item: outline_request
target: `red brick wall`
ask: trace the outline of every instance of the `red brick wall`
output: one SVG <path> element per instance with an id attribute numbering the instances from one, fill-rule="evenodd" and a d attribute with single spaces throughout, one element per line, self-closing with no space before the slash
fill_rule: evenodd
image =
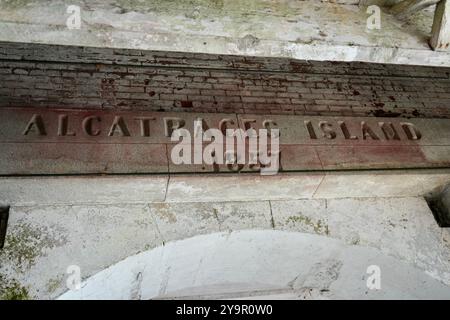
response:
<path id="1" fill-rule="evenodd" d="M 76 108 L 108 108 L 162 111 L 223 112 L 288 114 L 423 117 L 439 117 L 450 118 L 450 68 L 442 68 L 357 63 L 317 62 L 270 58 L 224 56 L 200 54 L 54 46 L 26 44 L 0 43 L 0 106 L 28 106 Z"/>

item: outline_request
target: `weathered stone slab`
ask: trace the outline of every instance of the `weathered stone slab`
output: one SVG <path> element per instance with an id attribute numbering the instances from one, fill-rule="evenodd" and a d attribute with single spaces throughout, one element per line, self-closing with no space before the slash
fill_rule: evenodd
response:
<path id="1" fill-rule="evenodd" d="M 322 173 L 284 173 L 274 176 L 263 176 L 246 174 L 234 175 L 209 175 L 205 176 L 181 175 L 171 177 L 168 186 L 166 201 L 171 202 L 200 202 L 269 200 L 310 199 L 324 199 L 356 197 L 412 197 L 423 196 L 434 189 L 446 184 L 450 181 L 450 169 L 428 169 L 426 170 L 399 170 L 355 171 L 343 173 L 339 171 Z"/>
<path id="2" fill-rule="evenodd" d="M 59 176 L 47 177 L 0 177 L 0 205 L 21 206 L 46 205 L 113 204 L 142 204 L 150 202 L 157 202 L 164 201 L 168 179 L 168 175 L 162 175 L 140 176 L 136 175 L 128 176 L 77 176 L 63 177 Z"/>
<path id="3" fill-rule="evenodd" d="M 199 202 L 189 203 L 156 203 L 149 205 L 150 213 L 154 218 L 162 238 L 165 242 L 213 232 L 238 230 L 247 229 L 268 229 L 272 228 L 270 210 L 270 206 L 268 201 L 260 201 L 258 202 L 215 202 L 203 203 Z"/>
<path id="4" fill-rule="evenodd" d="M 442 239 L 442 231 L 437 224 L 424 198 L 398 198 L 384 199 L 368 198 L 366 199 L 341 199 L 306 201 L 272 201 L 271 206 L 275 229 L 311 233 L 340 239 L 351 245 L 359 245 L 379 248 L 383 253 L 399 257 L 411 264 L 417 264 L 426 270 L 435 270 L 434 276 L 441 279 L 446 283 L 450 283 L 450 274 L 446 271 L 450 267 L 448 247 Z M 436 271 L 438 265 L 442 266 L 440 271 Z"/>
<path id="5" fill-rule="evenodd" d="M 281 171 L 294 171 L 303 170 L 300 168 L 308 168 L 308 170 L 319 170 L 324 169 L 320 158 L 315 146 L 295 145 L 280 145 L 280 167 Z"/>
<path id="6" fill-rule="evenodd" d="M 258 173 L 263 166 L 260 161 L 262 152 L 259 148 L 258 162 L 250 163 L 249 139 L 242 136 L 242 132 L 235 132 L 234 148 L 237 158 L 245 159 L 245 163 L 226 164 L 226 138 L 222 134 L 229 129 L 256 129 L 259 147 L 263 140 L 259 129 L 278 129 L 280 133 L 280 171 L 339 170 L 410 168 L 450 168 L 450 119 L 418 119 L 292 116 L 145 112 L 139 111 L 117 111 L 22 108 L 0 108 L 0 175 L 57 174 L 179 173 L 249 172 Z M 209 163 L 204 159 L 215 137 L 202 141 L 202 134 L 209 129 L 215 129 L 225 143 L 215 156 L 216 161 Z M 174 159 L 172 150 L 180 146 L 186 147 L 191 156 L 180 162 Z M 182 138 L 170 139 L 175 129 L 186 129 Z M 245 141 L 244 155 L 238 157 L 236 143 Z M 195 144 L 200 145 L 200 161 L 195 161 Z M 268 150 L 272 150 L 269 139 Z"/>
<path id="7" fill-rule="evenodd" d="M 0 274 L 6 279 L 15 280 L 28 290 L 29 298 L 48 298 L 57 296 L 67 290 L 67 271 L 70 266 L 79 266 L 82 278 L 99 271 L 131 255 L 163 244 L 156 225 L 149 212 L 148 205 L 118 204 L 114 205 L 71 205 L 16 207 L 11 207 L 5 246 L 0 252 Z"/>
<path id="8" fill-rule="evenodd" d="M 186 176 L 182 175 L 171 177 L 168 187 L 166 201 L 171 202 L 193 202 L 198 201 L 209 202 L 222 201 L 224 200 L 231 201 L 273 200 L 311 198 L 313 196 L 324 177 L 322 173 L 298 173 L 294 174 L 281 174 L 273 176 L 261 176 L 257 175 L 243 174 L 204 176 Z"/>
<path id="9" fill-rule="evenodd" d="M 426 119 L 416 118 L 412 119 L 367 117 L 331 117 L 279 115 L 249 115 L 238 115 L 240 128 L 247 128 L 251 127 L 257 130 L 264 128 L 276 128 L 280 130 L 280 144 L 315 145 L 373 146 L 436 145 L 450 145 L 450 119 Z"/>
<path id="10" fill-rule="evenodd" d="M 57 177 L 0 177 L 0 206 L 82 205 L 93 204 L 153 203 L 158 202 L 200 202 L 282 200 L 319 198 L 376 197 L 391 197 L 422 196 L 431 191 L 450 182 L 450 169 L 428 169 L 424 170 L 351 171 L 344 174 L 340 171 L 319 173 L 281 173 L 275 176 L 264 176 L 249 174 L 211 175 L 198 176 L 192 175 L 173 175 L 168 183 L 168 175 L 147 175 L 91 177 L 87 176 Z"/>
<path id="11" fill-rule="evenodd" d="M 425 150 L 423 147 L 415 146 L 317 146 L 316 150 L 322 162 L 323 168 L 328 170 L 339 169 L 346 169 L 395 168 L 417 168 L 446 167 L 450 165 L 450 147 L 432 146 Z M 427 151 L 433 155 L 437 153 L 442 156 L 434 157 L 428 156 Z"/>
<path id="12" fill-rule="evenodd" d="M 237 122 L 236 116 L 232 114 L 205 113 L 205 114 L 192 113 L 125 111 L 99 110 L 55 109 L 33 108 L 1 108 L 0 113 L 0 141 L 13 143 L 38 142 L 88 143 L 133 144 L 159 144 L 172 143 L 170 137 L 174 129 L 179 128 L 187 129 L 194 137 L 194 120 L 202 120 L 204 129 L 213 128 L 237 128 Z"/>
<path id="13" fill-rule="evenodd" d="M 183 277 L 194 282 L 198 279 L 220 279 L 228 269 L 230 275 L 236 275 L 244 283 L 248 282 L 248 276 L 255 274 L 256 267 L 264 271 L 269 261 L 273 268 L 268 274 L 286 276 L 285 271 L 289 270 L 289 278 L 282 282 L 286 284 L 297 278 L 300 266 L 304 266 L 305 258 L 320 256 L 325 253 L 325 258 L 343 257 L 338 251 L 327 252 L 334 240 L 358 250 L 347 257 L 353 268 L 355 258 L 361 257 L 361 250 L 376 250 L 378 254 L 357 267 L 357 280 L 362 283 L 361 294 L 367 295 L 366 280 L 361 278 L 370 264 L 379 264 L 380 254 L 391 256 L 414 268 L 421 270 L 447 286 L 450 284 L 449 270 L 448 231 L 439 229 L 424 199 L 417 198 L 381 199 L 370 198 L 366 199 L 351 199 L 299 201 L 271 201 L 215 203 L 166 204 L 158 206 L 148 205 L 74 205 L 12 207 L 5 248 L 0 253 L 0 272 L 7 280 L 15 280 L 23 287 L 28 289 L 30 298 L 55 298 L 67 290 L 68 266 L 79 266 L 83 280 L 128 257 L 158 247 L 159 253 L 153 263 L 144 262 L 137 265 L 124 265 L 123 272 L 131 272 L 136 283 L 143 279 L 142 292 L 155 291 L 157 295 L 168 284 L 177 284 L 177 275 L 182 276 L 174 269 L 187 270 L 195 277 Z M 274 227 L 278 230 L 288 231 L 280 242 L 275 242 L 270 232 L 264 232 L 257 238 L 250 237 L 232 245 L 228 240 L 236 233 L 228 230 L 247 229 L 270 229 Z M 199 246 L 194 252 L 189 249 L 194 247 L 192 242 L 178 251 L 164 251 L 175 244 L 170 241 L 183 239 L 200 234 L 214 233 L 219 230 L 225 231 L 217 236 L 224 241 L 223 246 L 204 238 L 198 241 Z M 106 281 L 109 285 L 104 288 L 106 298 L 111 291 L 139 298 L 139 290 L 130 292 L 117 289 L 118 284 Z M 297 263 L 285 268 L 283 259 L 297 252 L 303 253 Z M 291 246 L 290 236 L 298 232 L 307 234 L 314 239 L 305 242 L 304 237 Z M 255 263 L 249 265 L 241 261 L 229 269 L 229 262 L 241 257 L 256 257 Z M 260 251 L 248 251 L 252 244 L 269 252 L 261 258 Z M 398 268 L 398 263 L 391 262 L 381 266 L 384 273 L 389 265 Z M 149 279 L 160 280 L 163 285 L 147 285 Z M 195 256 L 200 263 L 186 263 L 186 258 Z M 313 263 L 304 270 L 321 270 Z M 165 262 L 176 259 L 172 270 Z M 247 273 L 236 272 L 240 266 L 245 266 Z M 270 260 L 280 250 L 285 253 Z M 214 256 L 205 256 L 205 252 L 214 252 Z M 415 287 L 410 292 L 422 292 Z M 212 264 L 214 268 L 201 269 Z M 205 269 L 213 272 L 205 275 Z M 389 279 L 383 278 L 386 283 L 391 283 Z M 145 276 L 138 276 L 141 271 Z"/>
<path id="14" fill-rule="evenodd" d="M 431 170 L 401 170 L 375 171 L 357 171 L 343 173 L 339 172 L 328 172 L 314 194 L 314 198 L 337 198 L 360 197 L 396 197 L 423 196 L 427 193 L 449 182 L 450 180 L 450 170 L 446 169 L 435 169 Z"/>
<path id="15" fill-rule="evenodd" d="M 164 173 L 168 172 L 166 152 L 166 145 L 162 144 L 95 144 L 49 143 L 5 143 L 0 145 L 2 152 L 0 160 L 0 175 L 53 174 L 87 174 L 110 173 Z"/>

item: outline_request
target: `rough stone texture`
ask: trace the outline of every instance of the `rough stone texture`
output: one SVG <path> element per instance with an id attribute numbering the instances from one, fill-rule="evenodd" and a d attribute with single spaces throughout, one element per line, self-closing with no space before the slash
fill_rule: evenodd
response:
<path id="1" fill-rule="evenodd" d="M 447 219 L 447 225 L 450 226 L 450 186 L 448 186 L 443 190 L 442 195 L 442 201 L 441 199 L 444 209 L 446 210 L 444 213 Z"/>
<path id="2" fill-rule="evenodd" d="M 270 122 L 270 128 L 279 128 L 280 140 L 279 168 L 273 156 L 266 168 L 273 168 L 273 173 L 294 171 L 414 168 L 448 168 L 450 164 L 450 119 L 413 119 L 405 120 L 385 118 L 327 117 L 302 116 L 200 113 L 124 112 L 111 111 L 31 108 L 0 108 L 0 145 L 3 151 L 0 155 L 0 175 L 82 174 L 189 173 L 206 173 L 261 172 L 262 164 L 249 164 L 249 146 L 237 154 L 238 158 L 245 160 L 243 164 L 226 164 L 224 155 L 230 147 L 224 144 L 215 156 L 220 159 L 209 165 L 205 160 L 207 149 L 210 145 L 204 138 L 204 148 L 200 152 L 204 160 L 194 161 L 195 140 L 194 120 L 202 119 L 204 129 L 226 129 L 237 129 L 247 130 L 249 124 L 256 130 L 263 129 Z M 177 118 L 171 124 L 178 123 L 191 134 L 183 140 L 183 147 L 191 149 L 190 161 L 177 162 L 175 156 L 180 154 L 180 139 L 171 140 L 169 129 L 172 116 Z M 148 119 L 147 130 L 140 119 Z M 236 140 L 242 141 L 242 135 L 238 132 Z M 328 133 L 320 124 L 327 124 Z M 85 119 L 91 119 L 90 125 L 86 125 Z M 305 123 L 310 123 L 309 130 Z M 259 145 L 264 142 L 259 138 Z"/>
<path id="3" fill-rule="evenodd" d="M 317 173 L 294 173 L 263 177 L 246 174 L 221 176 L 205 176 L 201 177 L 180 175 L 171 177 L 168 186 L 166 200 L 170 202 L 223 201 L 263 200 L 264 199 L 277 200 L 319 198 L 375 197 L 389 197 L 422 196 L 436 188 L 445 184 L 450 181 L 450 174 L 448 170 L 392 170 L 390 171 L 373 171 L 338 173 L 327 172 Z"/>
<path id="4" fill-rule="evenodd" d="M 395 17 L 383 12 L 381 30 L 367 30 L 368 15 L 366 8 L 353 5 L 341 5 L 313 0 L 264 1 L 206 0 L 193 2 L 188 0 L 168 1 L 163 0 L 153 1 L 92 1 L 80 3 L 82 23 L 80 30 L 70 30 L 66 27 L 67 7 L 75 3 L 71 0 L 28 0 L 23 1 L 4 1 L 0 7 L 0 40 L 8 41 L 90 46 L 96 46 L 100 43 L 106 47 L 143 49 L 257 56 L 284 57 L 313 60 L 358 61 L 449 66 L 449 52 L 438 53 L 431 51 L 428 45 L 433 17 L 433 11 L 426 11 L 412 16 L 404 22 L 399 22 Z"/>
<path id="5" fill-rule="evenodd" d="M 105 144 L 101 145 L 91 144 L 80 144 L 79 149 L 73 148 L 67 143 L 64 149 L 55 148 L 55 144 L 51 143 L 43 143 L 38 145 L 31 143 L 27 144 L 23 144 L 19 147 L 9 144 L 2 145 L 3 158 L 2 159 L 2 175 L 26 175 L 32 174 L 49 175 L 54 174 L 63 175 L 115 173 L 118 174 L 125 173 L 129 174 L 142 173 L 168 173 L 168 166 L 165 145 L 129 145 L 124 148 L 113 144 Z"/>
<path id="6" fill-rule="evenodd" d="M 128 258 L 95 275 L 84 282 L 80 291 L 68 291 L 59 299 L 237 299 L 360 299 L 447 299 L 450 293 L 450 288 L 415 268 L 398 259 L 381 253 L 375 249 L 361 246 L 349 246 L 340 241 L 313 235 L 275 231 L 240 231 L 236 232 L 212 234 L 175 242 Z M 381 290 L 368 290 L 366 283 L 370 277 L 366 271 L 369 265 L 378 265 L 381 273 Z M 211 309 L 210 314 L 216 314 Z"/>
<path id="7" fill-rule="evenodd" d="M 298 231 L 324 235 L 340 239 L 349 244 L 355 244 L 377 248 L 384 253 L 398 258 L 401 257 L 410 264 L 417 265 L 427 270 L 428 274 L 443 279 L 445 283 L 450 283 L 450 255 L 448 246 L 442 245 L 442 235 L 445 231 L 439 228 L 424 199 L 410 199 L 406 205 L 404 198 L 396 198 L 384 202 L 379 199 L 370 199 L 358 200 L 350 199 L 330 200 L 283 202 L 272 201 L 271 205 L 275 229 Z M 435 247 L 428 247 L 430 243 L 440 244 Z M 387 203 L 392 209 L 386 208 Z"/>
<path id="8" fill-rule="evenodd" d="M 446 228 L 450 227 L 450 184 L 446 184 L 432 190 L 432 191 L 425 195 L 425 199 L 427 200 L 428 204 L 434 215 L 437 222 L 441 227 Z"/>
<path id="9" fill-rule="evenodd" d="M 138 176 L 78 177 L 42 177 L 28 178 L 24 177 L 6 178 L 0 178 L 0 204 L 7 204 L 17 206 L 50 205 L 84 205 L 92 203 L 101 204 L 139 204 L 151 202 L 164 201 L 167 187 L 168 176 L 158 176 L 154 175 L 150 177 Z"/>
<path id="10" fill-rule="evenodd" d="M 361 172 L 348 172 L 345 174 L 338 172 L 330 172 L 326 174 L 316 192 L 314 197 L 321 198 L 335 198 L 358 197 L 401 197 L 415 195 L 423 196 L 434 189 L 442 186 L 450 181 L 449 171 L 443 170 L 425 170 L 417 171 L 409 170 L 397 171 L 393 171 Z"/>
<path id="11" fill-rule="evenodd" d="M 189 163 L 175 164 L 173 145 L 179 140 L 171 141 L 167 118 L 176 117 L 190 133 L 190 137 L 195 137 L 194 120 L 201 118 L 205 128 L 224 129 L 220 124 L 225 120 L 227 129 L 247 129 L 248 121 L 257 131 L 267 121 L 280 130 L 280 166 L 278 170 L 273 159 L 268 166 L 277 171 L 334 170 L 408 168 L 445 168 L 450 165 L 449 150 L 450 119 L 410 119 L 407 124 L 398 119 L 378 118 L 368 118 L 259 115 L 211 114 L 186 113 L 100 112 L 93 110 L 55 110 L 30 108 L 26 109 L 2 108 L 0 112 L 0 143 L 3 151 L 0 155 L 0 175 L 51 174 L 76 174 L 105 173 L 110 174 L 203 172 L 259 172 L 261 165 L 249 165 L 249 146 L 245 148 L 244 155 L 240 154 L 239 158 L 246 158 L 245 165 L 234 165 L 224 164 L 225 145 L 217 156 L 223 159 L 207 166 L 206 161 L 195 162 L 192 155 Z M 325 120 L 335 135 L 329 138 L 319 126 Z M 396 132 L 396 140 L 383 131 L 382 124 L 389 124 L 391 132 Z M 139 117 L 147 118 L 147 132 L 143 132 L 143 124 L 135 119 Z M 84 120 L 95 118 L 95 123 L 87 130 Z M 185 146 L 192 149 L 193 140 L 183 139 Z M 339 121 L 345 121 L 345 130 L 339 125 Z M 66 126 L 62 125 L 61 114 L 66 120 Z M 311 125 L 309 131 L 304 123 L 308 121 Z M 207 142 L 201 153 L 205 155 Z M 121 125 L 113 124 L 120 119 Z M 240 135 L 236 138 L 241 141 Z"/>
<path id="12" fill-rule="evenodd" d="M 5 247 L 0 252 L 1 265 L 0 272 L 5 282 L 18 282 L 22 288 L 26 288 L 29 298 L 47 298 L 54 297 L 63 292 L 66 285 L 67 268 L 72 265 L 77 265 L 81 268 L 83 276 L 98 272 L 108 266 L 113 262 L 123 259 L 130 255 L 163 244 L 161 239 L 151 216 L 147 205 L 119 204 L 121 205 L 82 205 L 17 207 L 13 206 L 10 211 L 10 217 Z M 1 292 L 2 297 L 6 292 Z"/>
<path id="13" fill-rule="evenodd" d="M 447 0 L 443 0 L 438 3 L 436 9 L 435 16 L 433 24 L 432 33 L 432 37 L 430 43 L 434 50 L 440 51 L 449 50 L 450 46 L 450 2 Z"/>
<path id="14" fill-rule="evenodd" d="M 8 43 L 2 42 L 0 48 L 0 106 L 31 107 L 106 108 L 163 111 L 205 112 L 318 115 L 380 116 L 395 117 L 450 117 L 448 105 L 450 98 L 450 68 L 433 68 L 429 67 L 337 62 L 319 62 L 270 58 L 162 52 L 135 50 L 49 46 L 45 45 Z"/>
<path id="15" fill-rule="evenodd" d="M 344 174 L 340 172 L 302 173 L 293 173 L 262 177 L 247 174 L 197 177 L 183 175 L 171 176 L 167 189 L 166 202 L 196 202 L 232 201 L 279 200 L 321 198 L 331 199 L 336 198 L 398 197 L 423 196 L 435 189 L 442 187 L 450 181 L 450 171 L 444 170 L 401 170 L 348 172 Z"/>
<path id="16" fill-rule="evenodd" d="M 167 180 L 162 177 L 129 177 L 122 179 L 106 177 L 94 182 L 87 178 L 73 177 L 65 179 L 66 185 L 58 188 L 62 178 L 0 178 L 0 204 L 11 206 L 8 230 L 4 249 L 0 253 L 0 288 L 20 288 L 30 298 L 55 298 L 65 291 L 66 270 L 69 265 L 79 265 L 84 279 L 127 257 L 172 241 L 214 232 L 248 229 L 276 229 L 315 234 L 336 239 L 348 245 L 358 244 L 371 247 L 382 255 L 393 255 L 398 263 L 407 263 L 424 277 L 424 272 L 446 285 L 450 284 L 448 270 L 450 234 L 444 229 L 439 229 L 424 200 L 417 198 L 393 198 L 288 200 L 317 197 L 323 185 L 327 194 L 333 194 L 322 173 L 316 176 L 304 174 L 290 176 L 260 177 L 240 175 L 220 177 L 210 176 L 200 178 L 176 176 Z M 367 174 L 334 185 L 336 197 L 347 198 L 356 195 L 360 197 L 374 197 L 388 193 L 390 184 L 393 189 L 400 179 L 395 172 L 386 172 L 382 184 L 378 183 L 380 176 Z M 422 177 L 419 171 L 402 176 L 401 181 L 411 187 L 403 193 L 415 197 L 427 187 L 429 191 L 450 180 L 447 171 L 427 171 Z M 46 195 L 40 195 L 44 187 L 54 191 Z M 133 180 L 137 183 L 141 190 L 132 191 Z M 50 196 L 54 197 L 59 205 L 50 204 Z M 369 190 L 364 185 L 374 185 Z M 86 199 L 80 198 L 89 193 Z"/>
<path id="17" fill-rule="evenodd" d="M 251 229 L 269 229 L 272 227 L 271 222 L 271 215 L 269 202 L 243 202 L 177 203 L 171 203 L 151 204 L 149 207 L 150 213 L 154 218 L 164 241 L 166 242 L 176 240 L 182 238 L 188 238 L 196 235 L 224 231 Z"/>
<path id="18" fill-rule="evenodd" d="M 380 197 L 409 197 L 422 196 L 450 182 L 450 171 L 444 169 L 434 170 L 401 170 L 350 172 L 343 174 L 338 172 L 300 173 L 281 174 L 276 176 L 263 176 L 247 174 L 215 175 L 196 176 L 192 175 L 131 176 L 113 177 L 0 177 L 0 206 L 68 205 L 111 204 L 144 204 L 150 202 L 162 202 L 173 203 L 239 201 L 317 199 Z"/>
<path id="19" fill-rule="evenodd" d="M 323 178 L 323 174 L 319 173 L 315 174 L 310 173 L 308 174 L 282 175 L 261 177 L 242 174 L 241 175 L 213 176 L 198 177 L 194 176 L 175 176 L 171 177 L 168 187 L 166 200 L 169 202 L 193 202 L 228 201 L 247 201 L 269 199 L 288 199 L 311 198 L 314 194 Z"/>
<path id="20" fill-rule="evenodd" d="M 100 293 L 114 295 L 124 284 L 133 286 L 130 291 L 122 290 L 117 297 L 134 298 L 197 296 L 231 297 L 236 287 L 222 287 L 220 281 L 237 282 L 242 295 L 283 293 L 291 298 L 447 298 L 450 285 L 449 262 L 450 234 L 437 226 L 423 198 L 325 200 L 319 198 L 418 196 L 450 180 L 448 170 L 354 173 L 346 175 L 323 173 L 270 177 L 247 176 L 175 177 L 170 176 L 91 179 L 70 177 L 65 179 L 0 178 L 0 205 L 12 205 L 5 249 L 0 252 L 0 297 L 55 298 L 66 290 L 67 266 L 75 264 L 81 267 L 83 280 L 98 273 L 99 283 L 114 275 Z M 91 108 L 101 109 L 305 115 L 334 115 L 449 118 L 449 68 L 449 52 L 431 52 L 427 46 L 430 17 L 427 13 L 411 25 L 398 23 L 389 16 L 383 16 L 383 30 L 368 32 L 365 28 L 367 14 L 355 7 L 321 4 L 316 1 L 258 2 L 251 6 L 225 1 L 201 2 L 193 9 L 191 1 L 157 1 L 139 4 L 122 1 L 91 1 L 83 6 L 83 30 L 65 29 L 67 1 L 27 1 L 3 1 L 0 8 L 0 40 L 21 42 L 0 44 L 0 106 Z M 384 291 L 368 293 L 365 286 L 366 266 L 380 263 L 386 283 Z M 72 153 L 69 157 L 81 158 L 77 166 L 91 172 L 107 169 L 109 162 L 85 163 L 93 149 L 86 148 L 85 156 Z M 141 251 L 156 252 L 152 266 L 144 259 L 115 270 L 114 264 Z M 356 63 L 314 62 L 309 59 L 434 65 L 442 68 Z M 273 231 L 242 235 L 233 231 L 243 229 L 286 229 L 295 232 L 293 238 Z M 182 244 L 165 242 L 223 230 L 228 233 L 188 241 L 189 252 Z M 448 157 L 448 150 L 425 148 L 425 153 L 432 160 Z M 127 153 L 122 153 L 111 166 L 114 171 L 126 170 Z M 74 45 L 86 47 L 53 47 L 22 42 Z M 271 286 L 242 284 L 243 279 L 262 282 Z M 42 152 L 48 157 L 58 159 L 48 145 Z M 77 173 L 64 167 L 55 166 L 59 173 Z M 112 49 L 91 47 L 100 43 Z M 153 279 L 142 288 L 141 280 Z M 170 273 L 177 267 L 186 273 Z M 163 163 L 163 173 L 170 169 Z"/>

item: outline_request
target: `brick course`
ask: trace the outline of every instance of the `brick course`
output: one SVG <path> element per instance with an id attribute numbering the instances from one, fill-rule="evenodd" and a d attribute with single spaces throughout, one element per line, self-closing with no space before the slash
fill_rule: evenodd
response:
<path id="1" fill-rule="evenodd" d="M 283 114 L 316 115 L 334 115 L 450 118 L 450 68 L 371 64 L 355 62 L 349 63 L 302 61 L 285 59 L 215 55 L 100 48 L 88 48 L 31 44 L 0 43 L 0 106 L 24 107 L 77 108 L 106 108 L 163 111 Z"/>

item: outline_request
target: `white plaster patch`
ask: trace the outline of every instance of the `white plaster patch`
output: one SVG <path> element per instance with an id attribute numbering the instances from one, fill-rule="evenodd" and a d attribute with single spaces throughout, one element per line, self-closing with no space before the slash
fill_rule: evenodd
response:
<path id="1" fill-rule="evenodd" d="M 142 299 L 181 298 L 233 298 L 281 294 L 292 299 L 319 298 L 358 299 L 446 299 L 450 293 L 450 288 L 430 278 L 424 273 L 388 256 L 380 254 L 377 250 L 357 246 L 349 247 L 339 241 L 313 235 L 276 231 L 241 231 L 228 234 L 220 233 L 196 237 L 172 243 L 128 258 L 114 265 L 86 280 L 79 291 L 70 291 L 62 295 L 59 299 L 130 299 L 136 278 L 140 279 L 138 296 Z M 366 268 L 374 264 L 379 265 L 383 276 L 383 286 L 381 290 L 369 290 L 366 285 Z"/>

